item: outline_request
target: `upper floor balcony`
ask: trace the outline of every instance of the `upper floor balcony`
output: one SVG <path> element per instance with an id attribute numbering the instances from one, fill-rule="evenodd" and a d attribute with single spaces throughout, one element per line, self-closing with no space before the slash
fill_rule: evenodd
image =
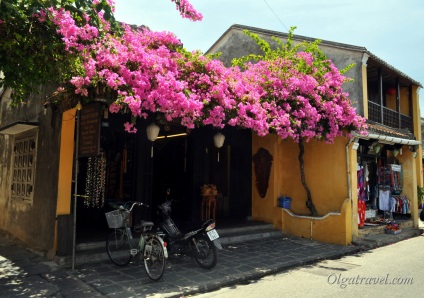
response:
<path id="1" fill-rule="evenodd" d="M 368 119 L 386 126 L 414 134 L 414 117 L 413 92 L 412 85 L 417 83 L 402 73 L 395 70 L 384 62 L 373 55 L 368 61 L 367 74 L 368 111 Z"/>
<path id="2" fill-rule="evenodd" d="M 378 103 L 372 101 L 368 101 L 368 119 L 381 124 L 388 126 L 392 128 L 401 129 L 405 130 L 406 128 L 410 133 L 414 133 L 413 126 L 413 119 L 410 115 L 405 115 L 397 111 L 384 106 Z"/>

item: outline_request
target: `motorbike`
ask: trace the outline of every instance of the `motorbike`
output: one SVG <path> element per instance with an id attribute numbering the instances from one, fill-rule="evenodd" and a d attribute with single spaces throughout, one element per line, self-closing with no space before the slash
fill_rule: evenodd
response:
<path id="1" fill-rule="evenodd" d="M 213 219 L 210 219 L 205 222 L 198 228 L 186 233 L 181 233 L 171 217 L 171 210 L 172 200 L 169 199 L 170 190 L 168 189 L 166 194 L 166 198 L 164 202 L 158 206 L 159 211 L 158 230 L 158 235 L 163 237 L 168 249 L 170 253 L 179 253 L 187 255 L 193 258 L 200 267 L 206 269 L 211 269 L 216 266 L 218 259 L 218 250 L 223 250 L 219 239 L 219 235 L 215 228 L 215 223 Z"/>

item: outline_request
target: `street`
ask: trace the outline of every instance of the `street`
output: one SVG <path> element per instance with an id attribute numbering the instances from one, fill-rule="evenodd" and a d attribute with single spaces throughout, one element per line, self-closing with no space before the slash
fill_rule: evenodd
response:
<path id="1" fill-rule="evenodd" d="M 420 236 L 387 246 L 349 256 L 336 260 L 327 260 L 311 265 L 299 268 L 251 282 L 247 285 L 239 285 L 204 294 L 194 295 L 199 298 L 216 297 L 222 298 L 230 297 L 342 297 L 422 297 L 424 286 L 424 271 L 423 262 L 424 236 Z"/>

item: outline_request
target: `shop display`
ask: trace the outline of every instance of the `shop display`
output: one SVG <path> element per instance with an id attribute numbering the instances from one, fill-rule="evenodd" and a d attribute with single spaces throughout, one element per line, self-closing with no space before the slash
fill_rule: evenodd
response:
<path id="1" fill-rule="evenodd" d="M 106 158 L 104 154 L 99 155 L 101 156 L 95 157 L 89 157 L 87 160 L 87 170 L 85 190 L 85 194 L 84 205 L 87 207 L 91 207 L 100 208 L 104 206 L 105 194 L 106 170 Z"/>
<path id="2" fill-rule="evenodd" d="M 385 232 L 392 234 L 399 233 L 401 226 L 394 221 L 395 218 L 409 218 L 411 213 L 411 202 L 403 193 L 403 177 L 402 166 L 396 158 L 386 156 L 387 152 L 378 154 L 370 154 L 367 152 L 358 156 L 357 172 L 358 206 L 358 227 L 362 228 L 367 225 L 371 226 L 380 225 L 386 225 Z"/>

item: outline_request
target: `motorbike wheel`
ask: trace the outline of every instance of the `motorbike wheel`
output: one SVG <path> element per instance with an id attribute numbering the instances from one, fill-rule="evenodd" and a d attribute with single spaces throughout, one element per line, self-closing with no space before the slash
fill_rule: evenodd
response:
<path id="1" fill-rule="evenodd" d="M 218 259 L 218 254 L 217 249 L 213 243 L 207 236 L 203 235 L 200 238 L 194 239 L 190 242 L 192 255 L 196 263 L 202 268 L 207 269 L 211 269 L 216 266 Z M 196 244 L 192 243 L 196 240 Z"/>
<path id="2" fill-rule="evenodd" d="M 155 281 L 159 280 L 163 276 L 165 269 L 165 256 L 164 249 L 162 244 L 156 236 L 151 236 L 146 239 L 144 258 L 144 262 L 146 273 L 148 274 L 149 278 Z"/>
<path id="3" fill-rule="evenodd" d="M 130 261 L 131 257 L 130 248 L 131 250 L 129 239 L 127 234 L 121 229 L 115 229 L 108 237 L 106 243 L 106 249 L 109 257 L 113 263 L 119 266 L 123 266 L 127 265 Z"/>

